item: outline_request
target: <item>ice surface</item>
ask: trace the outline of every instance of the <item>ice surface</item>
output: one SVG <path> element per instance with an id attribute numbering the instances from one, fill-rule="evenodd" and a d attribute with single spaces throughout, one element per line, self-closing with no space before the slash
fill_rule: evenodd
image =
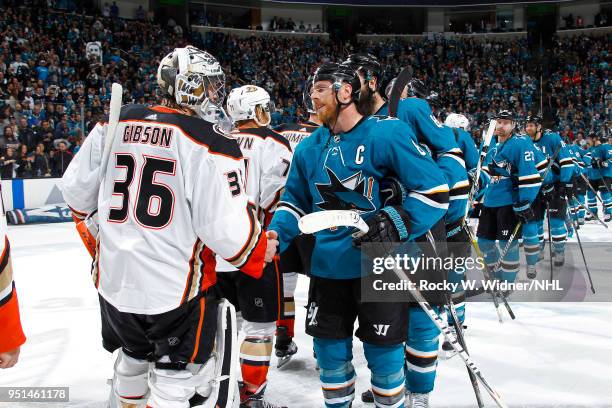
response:
<path id="1" fill-rule="evenodd" d="M 108 394 L 106 379 L 112 376 L 112 356 L 101 348 L 97 295 L 90 278 L 90 258 L 80 242 L 72 223 L 13 227 L 9 229 L 16 283 L 19 295 L 23 324 L 28 340 L 23 347 L 18 365 L 12 369 L 0 371 L 0 386 L 70 386 L 70 404 L 0 403 L 1 407 L 104 407 Z M 492 303 L 469 303 L 467 311 L 467 342 L 473 357 L 490 383 L 495 387 L 511 407 L 612 407 L 612 304 L 606 303 L 512 304 L 518 320 L 499 324 Z M 273 402 L 286 404 L 291 408 L 322 407 L 322 398 L 312 352 L 312 339 L 303 333 L 308 281 L 301 276 L 296 293 L 298 354 L 282 371 L 277 370 L 274 356 L 269 377 L 268 398 Z M 431 407 L 476 407 L 473 394 L 464 365 L 458 356 L 439 363 L 435 390 L 431 398 Z M 361 345 L 354 341 L 354 364 L 358 373 L 357 392 L 354 408 L 369 406 L 360 402 L 359 394 L 369 387 L 369 376 Z M 597 225 L 591 223 L 580 230 L 582 241 L 612 241 L 612 233 Z M 481 386 L 481 391 L 487 407 L 495 406 Z"/>

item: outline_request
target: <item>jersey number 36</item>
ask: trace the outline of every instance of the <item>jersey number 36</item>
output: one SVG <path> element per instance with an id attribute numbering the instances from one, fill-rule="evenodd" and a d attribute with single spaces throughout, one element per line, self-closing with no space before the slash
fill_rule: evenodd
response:
<path id="1" fill-rule="evenodd" d="M 123 223 L 128 219 L 130 196 L 130 187 L 138 170 L 138 184 L 133 211 L 134 217 L 137 223 L 146 228 L 161 229 L 168 225 L 172 219 L 174 207 L 174 194 L 169 186 L 156 180 L 158 174 L 166 174 L 172 176 L 176 175 L 176 160 L 143 155 L 143 165 L 138 169 L 135 157 L 128 153 L 116 153 L 116 168 L 126 168 L 125 180 L 114 180 L 113 195 L 121 197 L 121 205 L 117 207 L 111 207 L 108 218 L 108 222 Z"/>

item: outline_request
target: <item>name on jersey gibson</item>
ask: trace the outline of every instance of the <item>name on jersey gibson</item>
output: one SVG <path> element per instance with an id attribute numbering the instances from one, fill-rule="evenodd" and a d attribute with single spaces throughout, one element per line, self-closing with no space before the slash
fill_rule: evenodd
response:
<path id="1" fill-rule="evenodd" d="M 172 140 L 174 130 L 172 127 L 132 124 L 128 124 L 125 129 L 122 138 L 124 143 L 134 143 L 149 144 L 153 146 L 169 148 Z"/>

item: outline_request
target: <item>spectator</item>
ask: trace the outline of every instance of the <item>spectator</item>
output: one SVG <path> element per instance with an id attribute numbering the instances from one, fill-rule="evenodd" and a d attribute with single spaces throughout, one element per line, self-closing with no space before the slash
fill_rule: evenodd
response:
<path id="1" fill-rule="evenodd" d="M 23 144 L 19 146 L 16 173 L 17 177 L 22 178 L 27 178 L 32 177 L 33 173 L 32 170 L 32 166 L 33 158 L 29 156 L 28 151 L 28 147 Z"/>
<path id="2" fill-rule="evenodd" d="M 135 12 L 135 19 L 139 21 L 144 21 L 146 18 L 146 13 L 141 4 L 138 8 Z"/>
<path id="3" fill-rule="evenodd" d="M 35 147 L 37 141 L 36 135 L 33 129 L 27 124 L 27 120 L 25 117 L 21 117 L 19 123 L 17 134 L 20 142 L 30 151 Z"/>
<path id="4" fill-rule="evenodd" d="M 32 170 L 35 177 L 50 177 L 51 175 L 50 159 L 48 154 L 45 151 L 45 146 L 43 143 L 39 143 L 36 147 L 35 152 L 31 155 L 32 159 Z"/>
<path id="5" fill-rule="evenodd" d="M 56 177 L 61 177 L 64 173 L 73 157 L 72 153 L 68 150 L 68 142 L 65 140 L 59 140 L 57 144 L 57 151 L 54 151 L 51 159 L 52 169 L 52 175 Z"/>
<path id="6" fill-rule="evenodd" d="M 6 148 L 5 154 L 0 158 L 0 178 L 4 180 L 5 179 L 13 179 L 15 176 L 15 170 L 17 167 L 17 161 L 13 149 L 9 147 L 10 148 Z"/>
<path id="7" fill-rule="evenodd" d="M 19 143 L 15 137 L 15 134 L 13 128 L 14 127 L 8 126 L 4 128 L 3 138 L 1 143 L 2 147 L 2 148 L 6 148 L 10 147 L 14 149 L 18 147 Z"/>
<path id="8" fill-rule="evenodd" d="M 118 18 L 119 16 L 119 9 L 115 1 L 113 1 L 113 3 L 110 9 L 110 17 L 113 18 Z"/>

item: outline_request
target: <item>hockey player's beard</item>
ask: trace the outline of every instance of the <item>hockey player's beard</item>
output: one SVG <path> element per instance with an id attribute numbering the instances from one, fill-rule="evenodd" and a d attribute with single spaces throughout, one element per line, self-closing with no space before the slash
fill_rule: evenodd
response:
<path id="1" fill-rule="evenodd" d="M 327 104 L 320 106 L 317 110 L 317 116 L 322 123 L 323 124 L 332 130 L 337 120 L 340 108 L 338 104 L 334 103 L 335 104 Z M 321 108 L 325 108 L 322 111 Z"/>
<path id="2" fill-rule="evenodd" d="M 373 115 L 374 113 L 375 102 L 374 93 L 369 87 L 365 87 L 365 91 L 362 89 L 357 105 L 357 109 L 360 114 L 366 116 Z"/>

